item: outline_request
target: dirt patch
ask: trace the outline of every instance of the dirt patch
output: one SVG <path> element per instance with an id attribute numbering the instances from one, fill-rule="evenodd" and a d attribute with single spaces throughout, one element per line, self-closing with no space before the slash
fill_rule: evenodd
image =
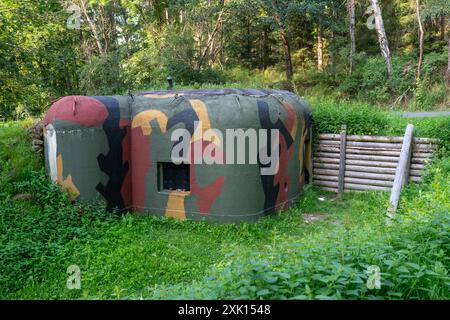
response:
<path id="1" fill-rule="evenodd" d="M 32 195 L 28 193 L 19 193 L 21 194 L 17 194 L 11 199 L 16 200 L 30 200 L 32 199 Z"/>
<path id="2" fill-rule="evenodd" d="M 323 221 L 328 219 L 328 215 L 320 213 L 312 213 L 310 214 L 303 214 L 302 216 L 303 222 L 307 223 L 311 223 L 317 221 Z"/>

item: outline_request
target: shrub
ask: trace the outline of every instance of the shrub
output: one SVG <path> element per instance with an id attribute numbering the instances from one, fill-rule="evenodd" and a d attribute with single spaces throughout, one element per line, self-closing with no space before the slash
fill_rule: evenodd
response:
<path id="1" fill-rule="evenodd" d="M 89 241 L 94 235 L 98 235 L 97 228 L 101 226 L 101 221 L 106 221 L 113 216 L 103 211 L 103 207 L 96 204 L 87 205 L 79 204 L 70 204 L 67 194 L 61 191 L 59 187 L 51 182 L 42 169 L 41 171 L 29 171 L 21 181 L 15 182 L 11 194 L 22 193 L 32 194 L 32 202 L 21 200 L 11 200 L 10 196 L 4 194 L 0 199 L 0 213 L 1 217 L 0 230 L 0 267 L 2 271 L 0 275 L 0 296 L 5 296 L 13 293 L 28 283 L 30 284 L 39 283 L 43 277 L 54 272 L 60 277 L 67 266 L 68 252 L 64 249 L 68 243 L 76 239 L 83 242 Z"/>
<path id="2" fill-rule="evenodd" d="M 445 105 L 448 100 L 448 90 L 444 84 L 432 84 L 427 78 L 422 80 L 418 80 L 415 93 L 415 101 L 413 105 L 414 109 L 425 110 L 434 110 L 439 109 L 439 106 Z"/>
<path id="3" fill-rule="evenodd" d="M 323 133 L 340 133 L 341 125 L 343 124 L 347 124 L 348 132 L 349 134 L 366 135 L 381 135 L 382 133 L 387 131 L 390 124 L 390 119 L 383 111 L 366 105 L 355 103 L 354 104 L 345 102 L 338 104 L 332 101 L 323 99 L 319 100 L 314 99 L 310 101 L 313 111 L 312 113 L 314 129 L 313 129 L 316 134 Z"/>
<path id="4" fill-rule="evenodd" d="M 374 104 L 380 105 L 395 102 L 408 102 L 409 98 L 414 98 L 413 105 L 416 109 L 427 110 L 436 109 L 439 105 L 444 105 L 447 100 L 448 93 L 444 84 L 444 72 L 447 61 L 447 54 L 445 49 L 443 52 L 432 52 L 424 55 L 421 80 L 416 83 L 417 62 L 417 58 L 411 55 L 407 56 L 392 56 L 393 74 L 388 80 L 386 76 L 385 60 L 380 56 L 368 57 L 363 54 L 358 54 L 356 68 L 352 74 L 343 73 L 339 73 L 337 87 L 342 96 L 356 98 Z"/>
<path id="5" fill-rule="evenodd" d="M 340 133 L 341 125 L 347 123 L 348 134 L 361 135 L 388 135 L 403 136 L 408 123 L 414 124 L 414 135 L 417 137 L 426 137 L 439 139 L 441 147 L 446 150 L 450 150 L 450 117 L 446 116 L 442 116 L 423 118 L 409 118 L 397 116 L 369 105 L 362 103 L 342 101 L 338 102 L 328 99 L 313 97 L 308 100 L 312 108 L 312 115 L 314 126 L 313 130 L 315 135 L 322 133 Z"/>
<path id="6" fill-rule="evenodd" d="M 445 46 L 441 52 L 432 52 L 425 54 L 423 58 L 422 73 L 422 77 L 429 79 L 431 83 L 442 82 L 448 61 L 448 55 L 447 50 Z"/>
<path id="7" fill-rule="evenodd" d="M 444 153 L 450 150 L 450 117 L 446 116 L 440 116 L 424 118 L 409 118 L 394 116 L 389 116 L 390 120 L 389 130 L 386 131 L 386 135 L 397 135 L 402 136 L 408 123 L 414 124 L 414 136 L 418 137 L 422 137 L 435 138 L 439 139 L 442 150 Z"/>
<path id="8" fill-rule="evenodd" d="M 90 62 L 84 65 L 80 70 L 80 87 L 82 92 L 87 95 L 109 95 L 118 94 L 126 89 L 125 87 L 124 80 L 123 69 L 121 65 L 121 55 L 119 51 L 116 51 L 98 56 L 94 56 Z"/>
<path id="9" fill-rule="evenodd" d="M 124 73 L 124 80 L 127 90 L 132 90 L 147 89 L 150 87 L 156 87 L 167 84 L 164 83 L 168 74 L 161 62 L 158 58 L 154 49 L 151 47 L 136 52 L 131 57 L 124 61 L 123 69 Z"/>
<path id="10" fill-rule="evenodd" d="M 17 122 L 8 122 L 0 125 L 0 194 L 4 192 L 11 192 L 12 182 L 21 180 L 32 171 L 41 168 L 43 163 L 42 158 L 36 156 L 31 147 L 31 145 L 25 129 L 32 123 L 32 119 L 28 119 L 27 121 Z"/>

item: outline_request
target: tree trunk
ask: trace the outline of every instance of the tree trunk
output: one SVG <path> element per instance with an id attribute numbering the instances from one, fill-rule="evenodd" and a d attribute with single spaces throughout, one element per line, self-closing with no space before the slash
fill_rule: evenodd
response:
<path id="1" fill-rule="evenodd" d="M 336 77 L 336 57 L 334 48 L 329 48 L 331 49 L 329 50 L 330 54 L 330 59 L 331 73 L 334 80 Z M 335 41 L 336 36 L 334 30 L 331 30 L 331 34 L 330 43 L 334 45 Z M 331 45 L 329 46 L 331 47 Z"/>
<path id="2" fill-rule="evenodd" d="M 416 14 L 418 22 L 419 28 L 419 56 L 417 72 L 417 79 L 420 79 L 421 73 L 421 69 L 423 61 L 423 48 L 424 36 L 424 32 L 420 14 L 420 7 L 419 0 L 416 0 Z"/>
<path id="3" fill-rule="evenodd" d="M 293 73 L 290 44 L 285 31 L 282 29 L 281 33 L 282 43 L 283 41 L 284 56 L 286 71 L 286 77 L 291 90 L 292 89 Z"/>
<path id="4" fill-rule="evenodd" d="M 110 33 L 111 45 L 113 49 L 116 49 L 118 45 L 117 23 L 116 16 L 117 12 L 119 11 L 118 8 L 116 1 L 112 1 L 112 3 L 106 8 L 108 8 L 109 22 Z"/>
<path id="5" fill-rule="evenodd" d="M 390 53 L 388 40 L 386 35 L 382 16 L 380 7 L 377 0 L 371 0 L 372 7 L 374 12 L 375 21 L 375 25 L 378 36 L 381 54 L 385 58 L 386 62 L 388 77 L 389 78 L 392 76 L 393 70 Z"/>
<path id="6" fill-rule="evenodd" d="M 447 86 L 449 86 L 450 88 L 450 35 L 448 38 L 448 65 L 446 75 L 447 73 Z"/>
<path id="7" fill-rule="evenodd" d="M 215 26 L 212 32 L 208 36 L 207 42 L 206 46 L 201 54 L 200 59 L 198 63 L 198 67 L 199 71 L 202 68 L 203 64 L 208 52 L 210 49 L 213 43 L 215 37 L 219 29 L 220 25 L 224 23 L 223 16 L 225 12 L 225 11 L 224 7 L 219 13 Z"/>
<path id="8" fill-rule="evenodd" d="M 269 65 L 269 53 L 270 49 L 269 42 L 268 37 L 269 39 L 267 27 L 264 27 L 262 38 L 263 40 L 262 53 L 263 57 L 262 58 L 263 70 L 266 70 Z"/>
<path id="9" fill-rule="evenodd" d="M 288 84 L 290 90 L 293 89 L 293 68 L 292 64 L 290 44 L 285 27 L 284 26 L 279 15 L 276 11 L 276 8 L 273 8 L 273 16 L 275 21 L 279 27 L 280 31 L 281 40 L 282 40 L 284 56 L 286 72 L 286 77 Z"/>
<path id="10" fill-rule="evenodd" d="M 446 23 L 446 19 L 445 15 L 442 15 L 440 18 L 440 40 L 444 41 L 443 40 L 445 39 Z"/>
<path id="11" fill-rule="evenodd" d="M 354 66 L 355 61 L 354 60 L 356 52 L 356 40 L 355 32 L 356 28 L 355 9 L 355 0 L 349 0 L 348 3 L 349 25 L 350 36 L 351 42 L 350 57 L 350 61 L 349 70 L 350 74 L 353 72 Z"/>
<path id="12" fill-rule="evenodd" d="M 71 94 L 73 92 L 73 88 L 71 74 L 68 69 L 67 63 L 68 62 L 64 61 L 64 66 L 63 66 L 65 78 L 66 88 L 66 92 L 67 94 Z"/>
<path id="13" fill-rule="evenodd" d="M 319 24 L 318 28 L 317 33 L 318 31 L 317 40 L 317 67 L 319 71 L 323 71 L 323 41 L 322 28 Z"/>
<path id="14" fill-rule="evenodd" d="M 100 54 L 104 53 L 102 44 L 100 40 L 96 25 L 94 23 L 91 19 L 87 11 L 86 3 L 84 2 L 87 0 L 80 0 L 79 2 L 84 15 L 89 25 L 90 29 L 95 41 Z"/>
<path id="15" fill-rule="evenodd" d="M 446 74 L 446 82 L 448 87 L 450 87 L 450 17 L 445 17 L 446 23 L 447 21 L 447 26 L 448 32 L 446 36 L 447 36 L 448 46 L 448 64 Z"/>

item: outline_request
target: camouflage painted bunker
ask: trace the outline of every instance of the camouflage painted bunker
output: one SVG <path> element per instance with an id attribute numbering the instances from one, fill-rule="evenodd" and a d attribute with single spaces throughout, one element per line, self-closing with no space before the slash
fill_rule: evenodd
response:
<path id="1" fill-rule="evenodd" d="M 108 211 L 115 208 L 184 219 L 206 219 L 223 222 L 251 221 L 286 207 L 295 202 L 300 195 L 303 185 L 312 175 L 310 110 L 302 99 L 287 91 L 267 90 L 211 89 L 207 90 L 180 90 L 143 92 L 133 96 L 66 96 L 55 102 L 46 114 L 44 131 L 45 141 L 46 167 L 52 179 L 67 189 L 74 198 L 81 201 L 103 200 Z M 199 136 L 197 130 L 215 129 L 223 133 L 225 141 L 225 129 L 268 129 L 279 129 L 277 172 L 271 175 L 261 175 L 262 162 L 241 164 L 196 162 L 197 153 L 191 152 L 191 163 L 174 164 L 171 157 L 172 149 L 181 141 L 172 141 L 172 133 L 177 129 L 185 129 L 189 134 L 189 148 L 200 148 L 201 152 L 215 143 L 214 149 L 221 157 L 225 157 L 227 141 L 217 142 L 213 137 Z M 245 139 L 248 146 L 251 139 Z"/>

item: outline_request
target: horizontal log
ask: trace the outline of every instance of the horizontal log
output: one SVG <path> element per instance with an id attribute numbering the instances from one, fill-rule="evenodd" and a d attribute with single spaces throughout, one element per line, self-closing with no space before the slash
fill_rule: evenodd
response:
<path id="1" fill-rule="evenodd" d="M 347 141 L 373 142 L 401 143 L 403 143 L 403 137 L 397 136 L 379 136 L 357 135 L 347 135 Z M 438 139 L 428 138 L 414 138 L 412 143 L 431 144 L 438 144 Z M 319 134 L 319 140 L 340 140 L 340 134 Z"/>
<path id="2" fill-rule="evenodd" d="M 436 150 L 437 149 L 436 145 L 430 144 L 413 144 L 412 147 L 412 151 L 415 152 L 432 152 Z"/>
<path id="3" fill-rule="evenodd" d="M 349 154 L 347 154 L 346 157 L 347 159 L 358 160 L 374 161 L 385 162 L 398 162 L 399 157 L 389 156 L 369 155 Z"/>
<path id="4" fill-rule="evenodd" d="M 377 155 L 373 155 L 373 151 L 369 152 L 365 152 L 369 154 L 349 153 L 347 153 L 346 157 L 347 159 L 358 160 L 376 161 L 387 162 L 398 162 L 399 157 L 393 156 L 387 156 L 379 155 L 378 156 L 379 152 L 377 152 Z M 320 152 L 316 152 L 315 151 L 314 156 L 318 158 L 326 158 L 339 159 L 339 154 L 337 153 Z M 426 159 L 424 158 L 412 158 L 419 163 L 423 163 Z"/>
<path id="5" fill-rule="evenodd" d="M 384 181 L 390 181 L 390 182 L 394 181 L 394 175 L 384 174 L 371 173 L 351 171 L 346 171 L 344 180 L 348 178 L 351 179 L 353 178 L 365 180 Z M 337 173 L 332 170 L 317 169 L 314 173 L 313 179 L 332 181 L 338 181 L 338 177 Z M 327 172 L 322 171 L 331 171 L 331 174 Z M 316 171 L 321 171 L 317 173 Z"/>
<path id="6" fill-rule="evenodd" d="M 313 180 L 317 179 L 318 180 L 334 181 L 337 182 L 339 177 L 338 176 L 330 175 L 324 175 L 316 174 L 315 176 L 314 174 Z"/>
<path id="7" fill-rule="evenodd" d="M 357 160 L 347 159 L 346 162 L 347 165 L 354 165 L 372 167 L 391 168 L 396 168 L 398 164 L 398 162 L 383 162 L 373 161 Z"/>
<path id="8" fill-rule="evenodd" d="M 347 153 L 346 158 L 346 159 L 357 160 L 375 161 L 380 162 L 398 162 L 399 157 L 391 156 L 382 156 L 376 155 L 370 154 L 372 155 L 360 154 L 351 154 Z M 339 159 L 339 154 L 335 153 L 317 152 L 313 155 L 319 159 L 328 158 L 335 159 Z M 422 163 L 426 160 L 425 159 L 419 158 L 412 158 L 415 159 L 416 163 Z"/>
<path id="9" fill-rule="evenodd" d="M 422 170 L 426 167 L 425 166 L 424 164 L 420 164 L 414 163 L 410 165 L 410 169 Z"/>
<path id="10" fill-rule="evenodd" d="M 353 147 L 347 147 L 346 150 L 347 155 L 351 154 L 364 155 L 373 155 L 375 154 L 379 156 L 390 156 L 397 157 L 401 154 L 399 150 L 378 150 L 374 151 L 373 149 L 364 149 Z"/>
<path id="11" fill-rule="evenodd" d="M 429 160 L 430 159 L 420 158 L 412 158 L 411 161 L 411 163 L 420 164 L 426 164 Z"/>
<path id="12" fill-rule="evenodd" d="M 380 172 L 370 172 L 360 171 L 346 170 L 345 177 L 350 177 L 366 179 L 393 181 L 394 179 L 394 173 L 390 173 Z M 338 170 L 318 168 L 313 168 L 313 175 L 316 176 L 318 175 L 321 176 L 338 177 Z M 421 177 L 424 170 L 417 169 L 413 169 L 409 171 L 411 177 Z M 334 178 L 329 178 L 332 179 L 334 180 Z"/>
<path id="13" fill-rule="evenodd" d="M 371 142 L 347 141 L 347 146 L 350 147 L 355 147 L 372 148 L 376 149 L 378 148 L 382 149 L 395 150 L 400 150 L 403 144 L 399 143 L 393 143 Z M 319 142 L 321 145 L 334 146 L 339 146 L 340 142 L 341 141 L 327 140 L 323 140 Z"/>
<path id="14" fill-rule="evenodd" d="M 413 152 L 412 154 L 413 158 L 428 158 L 432 157 L 433 153 L 434 152 Z"/>
<path id="15" fill-rule="evenodd" d="M 393 174 L 386 174 L 370 173 L 362 172 L 350 171 L 346 171 L 345 173 L 345 177 L 350 177 L 366 179 L 379 180 L 390 181 L 394 181 L 395 175 Z"/>
<path id="16" fill-rule="evenodd" d="M 365 150 L 354 148 L 346 148 L 346 159 L 364 160 L 383 161 L 391 162 L 398 161 L 400 152 L 398 151 L 383 151 Z M 315 156 L 321 158 L 339 158 L 338 148 L 334 149 L 333 152 L 330 152 L 326 149 L 322 148 L 318 149 L 314 153 Z M 433 153 L 431 152 L 426 153 L 420 152 L 414 152 L 412 155 L 412 163 L 424 163 L 432 157 Z"/>
<path id="17" fill-rule="evenodd" d="M 326 158 L 318 157 L 314 157 L 313 160 L 315 162 L 324 163 L 328 163 L 339 164 L 340 160 L 339 158 Z"/>
<path id="18" fill-rule="evenodd" d="M 415 182 L 419 182 L 421 181 L 421 177 L 414 176 L 410 176 L 410 179 L 408 180 Z"/>
<path id="19" fill-rule="evenodd" d="M 352 141 L 371 142 L 397 142 L 401 143 L 403 138 L 401 137 L 378 136 L 357 135 L 348 135 L 347 138 L 348 141 Z M 320 140 L 340 140 L 340 135 L 338 134 L 320 134 L 319 137 Z"/>
<path id="20" fill-rule="evenodd" d="M 414 144 L 418 143 L 427 144 L 437 144 L 439 143 L 439 139 L 431 138 L 422 138 L 418 137 L 420 138 L 413 138 L 413 142 Z"/>
<path id="21" fill-rule="evenodd" d="M 342 135 L 338 134 L 319 134 L 319 140 L 336 140 L 340 141 L 340 136 Z"/>
<path id="22" fill-rule="evenodd" d="M 319 186 L 328 187 L 337 188 L 338 186 L 338 182 L 327 181 L 319 180 L 313 180 L 313 184 Z"/>
<path id="23" fill-rule="evenodd" d="M 423 172 L 423 170 L 410 170 L 409 173 L 410 176 L 421 176 Z"/>
<path id="24" fill-rule="evenodd" d="M 393 150 L 400 149 L 401 151 L 402 143 L 391 143 L 371 142 L 367 142 L 349 141 L 347 145 L 353 147 L 375 148 L 388 149 L 395 149 Z M 413 150 L 420 151 L 432 151 L 436 149 L 436 146 L 432 144 L 416 143 L 414 144 L 413 145 Z"/>
<path id="25" fill-rule="evenodd" d="M 351 136 L 347 136 L 348 141 L 374 142 L 399 143 L 403 144 L 403 137 L 379 136 L 367 136 L 353 135 L 349 135 Z M 414 144 L 437 144 L 438 140 L 437 139 L 427 138 L 414 138 L 413 141 Z"/>
<path id="26" fill-rule="evenodd" d="M 327 169 L 338 170 L 339 168 L 339 164 L 323 163 L 317 162 L 313 162 L 313 168 L 323 169 Z"/>
<path id="27" fill-rule="evenodd" d="M 346 165 L 344 169 L 347 171 L 369 173 L 388 174 L 391 175 L 395 174 L 396 168 L 377 167 L 373 167 L 354 165 Z M 336 164 L 320 163 L 315 162 L 313 165 L 314 171 L 317 170 L 331 170 L 338 171 L 340 165 Z M 417 176 L 421 176 L 423 169 L 410 169 L 410 175 Z"/>
<path id="28" fill-rule="evenodd" d="M 320 187 L 321 190 L 332 192 L 336 193 L 338 192 L 337 188 L 324 187 Z"/>
<path id="29" fill-rule="evenodd" d="M 377 136 L 356 135 L 351 135 L 346 138 L 350 141 L 371 142 L 393 143 L 402 143 L 403 141 L 403 137 Z"/>
<path id="30" fill-rule="evenodd" d="M 388 191 L 391 189 L 388 187 L 375 186 L 361 185 L 357 184 L 345 183 L 344 186 L 345 189 L 354 190 L 358 190 L 377 191 Z"/>
<path id="31" fill-rule="evenodd" d="M 319 143 L 319 145 L 328 146 L 338 146 L 340 145 L 340 141 L 338 140 L 320 140 Z"/>
<path id="32" fill-rule="evenodd" d="M 350 165 L 346 165 L 345 167 L 346 171 L 350 171 L 365 172 L 372 173 L 391 174 L 395 174 L 396 169 L 394 168 L 386 168 L 370 167 L 362 166 Z"/>
<path id="33" fill-rule="evenodd" d="M 402 137 L 377 136 L 357 135 L 348 135 L 347 138 L 348 141 L 374 142 L 386 142 L 390 143 L 393 142 L 398 143 L 402 143 L 403 139 Z M 340 134 L 320 134 L 319 136 L 319 140 L 340 140 Z"/>
<path id="34" fill-rule="evenodd" d="M 323 175 L 338 176 L 339 172 L 338 170 L 323 169 L 317 168 L 313 168 L 313 176 L 316 175 Z"/>
<path id="35" fill-rule="evenodd" d="M 315 157 L 322 158 L 328 158 L 339 159 L 340 157 L 339 153 L 335 153 L 321 152 L 315 152 L 314 155 Z"/>
<path id="36" fill-rule="evenodd" d="M 345 184 L 346 183 L 357 184 L 364 185 L 375 186 L 390 187 L 393 185 L 393 181 L 378 180 L 366 179 L 352 178 L 348 177 L 344 179 Z"/>
<path id="37" fill-rule="evenodd" d="M 321 151 L 331 153 L 340 153 L 340 151 L 339 147 L 330 146 L 326 146 L 318 144 L 317 144 L 315 145 L 314 146 L 314 151 Z"/>

